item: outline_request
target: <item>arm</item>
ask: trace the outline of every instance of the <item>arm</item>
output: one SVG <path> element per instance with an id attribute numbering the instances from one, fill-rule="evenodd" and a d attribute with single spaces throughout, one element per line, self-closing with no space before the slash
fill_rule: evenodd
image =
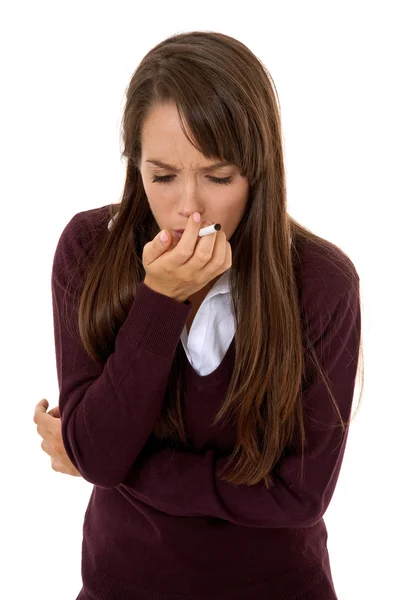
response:
<path id="1" fill-rule="evenodd" d="M 334 409 L 326 388 L 316 375 L 304 395 L 305 408 L 312 418 L 305 419 L 307 447 L 304 453 L 304 483 L 300 485 L 301 454 L 293 454 L 282 458 L 277 472 L 273 474 L 274 486 L 267 491 L 263 482 L 255 486 L 234 486 L 220 480 L 218 475 L 229 459 L 216 456 L 215 450 L 209 450 L 202 455 L 165 448 L 140 458 L 121 485 L 131 495 L 154 508 L 174 516 L 195 517 L 201 516 L 219 518 L 241 526 L 274 528 L 311 526 L 323 516 L 330 502 L 335 489 L 345 449 L 348 432 L 348 426 L 344 435 L 341 428 L 329 428 L 327 422 L 333 422 Z M 332 391 L 344 420 L 349 420 L 354 392 L 360 331 L 360 317 L 359 294 L 353 291 L 339 299 L 326 317 L 319 315 L 310 327 L 311 338 L 317 354 L 332 383 Z M 331 334 L 327 333 L 329 325 L 334 328 Z"/>
<path id="2" fill-rule="evenodd" d="M 181 303 L 153 291 L 141 281 L 127 317 L 116 335 L 114 351 L 108 358 L 104 365 L 100 366 L 89 357 L 81 342 L 78 329 L 78 298 L 85 275 L 85 268 L 91 259 L 92 234 L 102 230 L 85 221 L 85 213 L 77 213 L 62 231 L 55 253 L 51 281 L 56 362 L 59 387 L 59 403 L 62 437 L 66 452 L 73 465 L 88 482 L 104 487 L 114 487 L 122 481 L 144 446 L 160 415 L 174 354 L 191 307 L 191 303 Z M 67 285 L 71 285 L 76 294 L 66 294 Z"/>

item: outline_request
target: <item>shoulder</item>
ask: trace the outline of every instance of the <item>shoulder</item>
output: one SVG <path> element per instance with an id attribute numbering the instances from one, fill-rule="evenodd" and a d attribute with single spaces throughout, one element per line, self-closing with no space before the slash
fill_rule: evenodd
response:
<path id="1" fill-rule="evenodd" d="M 317 235 L 315 240 L 304 240 L 297 246 L 297 277 L 304 291 L 315 294 L 320 292 L 325 295 L 336 296 L 340 296 L 348 290 L 359 283 L 359 275 L 353 262 L 349 256 L 339 247 L 332 242 L 318 236 Z"/>
<path id="2" fill-rule="evenodd" d="M 89 264 L 97 248 L 108 231 L 108 223 L 110 219 L 110 205 L 106 205 L 101 207 L 84 211 L 74 214 L 64 227 L 61 233 L 56 246 L 53 262 L 53 275 L 56 279 L 60 279 L 64 278 L 66 274 L 73 270 L 82 272 L 84 267 Z"/>
<path id="3" fill-rule="evenodd" d="M 360 279 L 356 268 L 352 260 L 343 250 L 333 243 L 318 236 L 313 239 L 302 240 L 297 246 L 295 253 L 294 267 L 299 297 L 301 312 L 310 326 L 317 329 L 327 325 L 338 306 L 354 305 L 359 304 L 359 289 Z"/>
<path id="4" fill-rule="evenodd" d="M 72 242 L 87 239 L 94 239 L 97 234 L 102 235 L 107 231 L 107 225 L 110 218 L 110 205 L 106 205 L 101 207 L 79 212 L 72 216 L 72 217 L 67 223 L 61 233 L 60 240 Z"/>

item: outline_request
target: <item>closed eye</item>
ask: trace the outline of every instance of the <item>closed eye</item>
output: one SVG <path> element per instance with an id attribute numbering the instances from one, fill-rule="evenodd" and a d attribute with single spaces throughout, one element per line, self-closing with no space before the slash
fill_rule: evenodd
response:
<path id="1" fill-rule="evenodd" d="M 172 180 L 171 179 L 175 177 L 175 175 L 161 176 L 154 175 L 153 178 L 152 182 L 155 183 L 167 183 Z M 223 184 L 227 185 L 231 183 L 232 179 L 232 176 L 231 176 L 224 178 L 218 178 L 210 176 L 209 175 L 209 179 L 213 182 L 217 184 Z"/>

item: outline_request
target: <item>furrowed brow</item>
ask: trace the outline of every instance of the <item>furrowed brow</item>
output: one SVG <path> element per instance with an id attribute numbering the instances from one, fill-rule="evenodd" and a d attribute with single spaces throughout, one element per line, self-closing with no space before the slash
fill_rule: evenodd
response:
<path id="1" fill-rule="evenodd" d="M 181 170 L 176 167 L 168 164 L 162 161 L 154 159 L 150 159 L 145 161 L 153 164 L 160 167 L 177 172 Z M 212 169 L 216 169 L 220 167 L 228 166 L 232 166 L 232 164 L 228 162 L 224 161 L 220 162 L 218 162 L 208 166 L 198 169 L 199 171 L 204 172 Z"/>

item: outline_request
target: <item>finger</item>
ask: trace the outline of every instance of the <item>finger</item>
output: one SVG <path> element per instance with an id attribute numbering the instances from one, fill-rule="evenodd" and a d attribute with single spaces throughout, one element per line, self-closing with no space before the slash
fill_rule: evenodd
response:
<path id="1" fill-rule="evenodd" d="M 206 253 L 210 247 L 213 247 L 217 232 L 208 236 L 204 236 L 203 238 L 199 238 L 199 231 L 205 224 L 205 222 L 195 222 L 193 217 L 195 213 L 193 213 L 188 220 L 184 231 L 171 256 L 177 266 L 181 265 L 188 261 L 192 256 L 194 254 L 195 248 L 198 242 L 204 247 L 205 247 Z"/>
<path id="2" fill-rule="evenodd" d="M 45 440 L 49 441 L 49 440 L 53 441 L 54 440 L 57 434 L 57 432 L 52 430 L 44 425 L 40 423 L 37 427 L 37 432 L 40 437 Z M 49 417 L 49 421 L 51 418 L 52 422 L 56 422 L 56 420 Z"/>
<path id="3" fill-rule="evenodd" d="M 143 250 L 143 261 L 146 266 L 149 265 L 162 255 L 165 251 L 169 249 L 173 240 L 172 233 L 168 230 L 161 230 L 153 240 L 144 245 Z M 162 241 L 161 235 L 165 233 L 167 237 L 167 241 Z"/>
<path id="4" fill-rule="evenodd" d="M 62 472 L 60 462 L 56 459 L 52 458 L 51 462 L 51 466 L 54 471 L 58 472 Z"/>
<path id="5" fill-rule="evenodd" d="M 226 261 L 226 252 L 227 242 L 226 237 L 223 231 L 218 231 L 220 232 L 216 232 L 216 237 L 214 245 L 210 252 L 205 264 L 200 267 L 199 271 L 205 273 L 217 273 L 217 271 L 223 267 Z"/>
<path id="6" fill-rule="evenodd" d="M 41 399 L 38 403 L 35 408 L 34 417 L 33 419 L 36 424 L 38 423 L 38 419 L 44 412 L 45 414 L 49 405 L 48 401 L 45 399 Z"/>
<path id="7" fill-rule="evenodd" d="M 43 451 L 51 457 L 53 457 L 55 453 L 54 450 L 54 448 L 45 440 L 43 440 L 41 444 L 41 447 Z"/>
<path id="8" fill-rule="evenodd" d="M 173 240 L 171 246 L 170 245 L 170 250 L 174 249 L 180 242 L 182 238 L 182 236 L 178 234 L 173 230 L 172 229 Z M 213 222 L 209 220 L 205 221 L 203 221 L 202 220 L 200 229 L 213 224 Z M 196 239 L 195 246 L 195 251 L 197 246 L 201 239 L 198 234 Z"/>
<path id="9" fill-rule="evenodd" d="M 60 435 L 61 427 L 61 418 L 56 418 L 47 413 L 42 412 L 37 414 L 36 418 L 37 430 L 38 434 L 43 438 L 51 439 L 52 440 L 56 438 Z"/>

